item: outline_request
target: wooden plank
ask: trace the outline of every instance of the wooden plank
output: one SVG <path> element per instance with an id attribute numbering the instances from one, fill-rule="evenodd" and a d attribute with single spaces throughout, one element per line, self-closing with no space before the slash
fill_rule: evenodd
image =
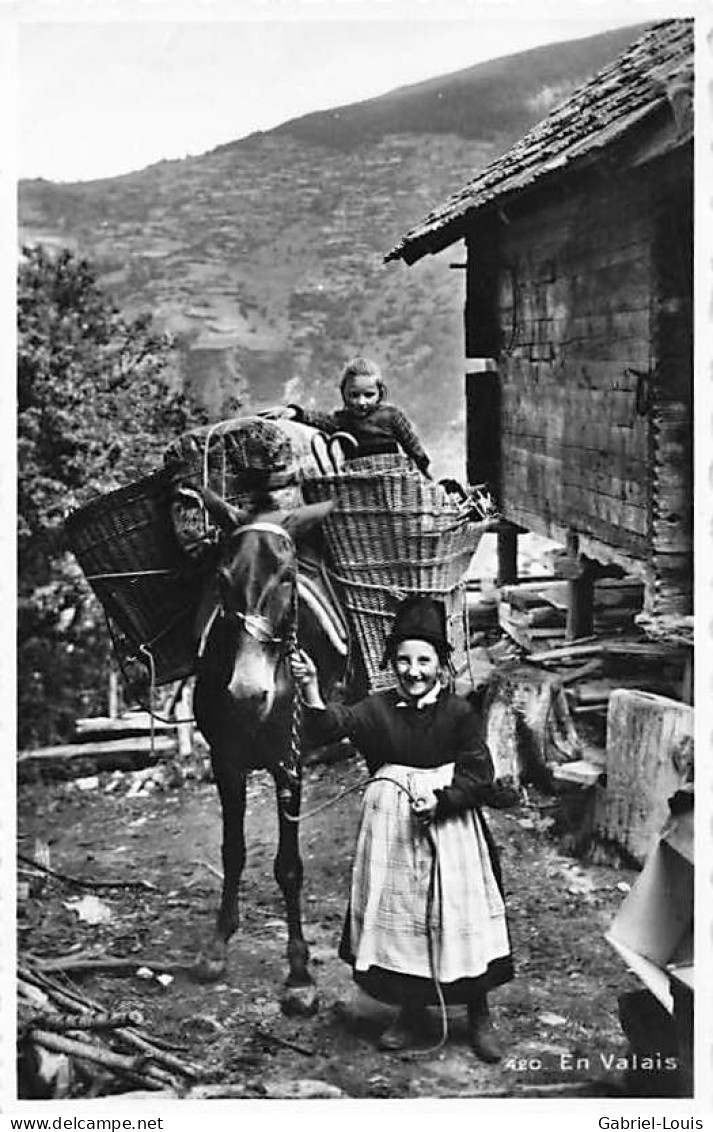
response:
<path id="1" fill-rule="evenodd" d="M 580 643 L 575 642 L 552 649 L 534 652 L 529 659 L 533 663 L 562 660 L 566 659 L 602 655 L 604 651 L 604 644 L 600 640 Z"/>
<path id="2" fill-rule="evenodd" d="M 565 484 L 574 488 L 587 490 L 612 502 L 636 507 L 647 515 L 649 511 L 649 496 L 648 485 L 640 480 L 625 480 L 567 461 L 563 468 L 563 480 Z"/>
<path id="3" fill-rule="evenodd" d="M 571 693 L 575 703 L 588 704 L 607 702 L 614 691 L 620 688 L 627 688 L 641 690 L 641 678 L 619 676 L 583 681 L 573 688 Z"/>
<path id="4" fill-rule="evenodd" d="M 647 457 L 617 454 L 584 446 L 573 445 L 564 439 L 553 450 L 546 437 L 522 432 L 517 434 L 504 431 L 502 440 L 503 450 L 507 450 L 508 458 L 525 463 L 531 454 L 540 452 L 545 455 L 561 455 L 562 460 L 567 468 L 581 466 L 602 482 L 611 474 L 611 469 L 616 468 L 620 482 L 632 483 L 648 477 Z"/>
<path id="5" fill-rule="evenodd" d="M 647 438 L 643 431 L 620 427 L 608 427 L 600 422 L 592 421 L 587 429 L 582 421 L 568 426 L 567 430 L 548 435 L 547 430 L 537 431 L 532 420 L 528 421 L 524 415 L 520 423 L 508 406 L 504 408 L 502 426 L 502 447 L 521 451 L 526 456 L 530 451 L 567 450 L 577 453 L 598 455 L 609 460 L 629 460 L 645 467 L 648 461 L 648 447 Z"/>
<path id="6" fill-rule="evenodd" d="M 559 781 L 564 781 L 588 787 L 594 786 L 602 776 L 603 770 L 601 765 L 584 760 L 577 760 L 573 762 L 559 764 L 552 769 L 553 777 Z"/>
<path id="7" fill-rule="evenodd" d="M 94 755 L 98 757 L 115 753 L 149 750 L 151 743 L 150 737 L 139 736 L 134 738 L 123 738 L 89 743 L 56 745 L 37 749 L 26 749 L 19 752 L 18 761 L 33 758 L 67 758 Z M 156 746 L 165 750 L 174 748 L 174 740 L 165 736 L 157 736 L 155 742 Z"/>
<path id="8" fill-rule="evenodd" d="M 585 357 L 591 361 L 606 362 L 613 364 L 628 364 L 638 369 L 646 369 L 650 361 L 650 339 L 646 337 L 643 331 L 638 335 L 614 336 L 604 329 L 597 335 L 583 327 L 570 328 L 570 330 L 562 345 L 563 354 L 572 360 L 578 356 Z"/>
<path id="9" fill-rule="evenodd" d="M 111 770 L 127 770 L 143 769 L 176 750 L 176 741 L 166 736 L 157 735 L 152 746 L 151 739 L 142 737 L 102 742 L 63 745 L 20 752 L 17 762 L 17 774 L 20 782 L 42 779 L 68 779 L 90 775 Z"/>
<path id="10" fill-rule="evenodd" d="M 151 731 L 151 717 L 146 711 L 122 717 L 97 717 L 78 719 L 75 725 L 75 742 L 81 743 L 98 740 L 103 736 L 110 738 L 127 738 L 135 736 L 149 735 Z M 168 723 L 158 720 L 154 720 L 154 734 L 169 734 L 175 731 L 178 723 Z"/>
<path id="11" fill-rule="evenodd" d="M 516 487 L 513 491 L 508 480 L 503 483 L 503 493 L 500 501 L 503 512 L 512 520 L 529 530 L 556 541 L 561 540 L 565 529 L 576 521 L 579 533 L 601 544 L 602 561 L 615 560 L 628 568 L 648 555 L 649 543 L 646 536 L 625 529 L 618 523 L 608 523 L 589 515 L 584 523 L 581 516 L 566 512 L 553 501 L 543 511 L 542 496 L 531 496 Z M 596 548 L 592 548 L 589 556 L 598 557 Z"/>
<path id="12" fill-rule="evenodd" d="M 564 462 L 554 454 L 532 453 L 529 458 L 521 449 L 512 452 L 513 457 L 504 476 L 506 482 L 521 482 L 536 490 L 544 491 L 552 504 L 553 488 L 558 496 L 582 494 L 603 500 L 602 506 L 607 509 L 607 518 L 610 511 L 619 507 L 625 512 L 628 508 L 640 512 L 642 516 L 649 517 L 648 494 L 645 485 L 619 481 L 619 491 L 607 482 L 604 475 L 595 473 L 589 478 L 585 468 L 573 468 L 571 461 Z M 555 475 L 560 482 L 555 486 L 552 479 Z M 668 529 L 662 525 L 662 534 Z"/>
<path id="13" fill-rule="evenodd" d="M 547 510 L 558 517 L 561 524 L 574 526 L 579 530 L 589 529 L 586 524 L 590 521 L 595 524 L 604 523 L 613 529 L 620 528 L 643 538 L 647 536 L 649 528 L 649 515 L 646 507 L 605 495 L 587 486 L 571 482 L 557 457 L 538 454 L 526 455 L 522 452 L 522 459 L 509 459 L 503 471 L 502 499 L 530 497 L 538 503 L 538 510 Z"/>
<path id="14" fill-rule="evenodd" d="M 614 528 L 619 527 L 626 531 L 645 537 L 649 530 L 648 514 L 645 508 L 613 499 L 564 480 L 562 485 L 564 513 L 578 529 L 584 526 L 589 519 L 603 522 Z"/>

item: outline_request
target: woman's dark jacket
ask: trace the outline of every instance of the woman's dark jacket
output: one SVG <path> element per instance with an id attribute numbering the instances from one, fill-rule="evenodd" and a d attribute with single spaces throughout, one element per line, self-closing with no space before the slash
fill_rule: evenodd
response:
<path id="1" fill-rule="evenodd" d="M 348 736 L 362 754 L 372 775 L 383 765 L 391 763 L 423 769 L 437 767 L 451 762 L 455 764 L 452 784 L 435 792 L 438 799 L 435 820 L 444 819 L 488 803 L 493 797 L 494 768 L 489 751 L 480 734 L 480 719 L 468 701 L 446 690 L 441 693 L 436 701 L 419 709 L 407 703 L 398 691 L 391 690 L 372 694 L 354 706 L 330 705 L 325 709 L 305 708 L 305 717 L 309 736 L 315 743 L 326 744 Z"/>

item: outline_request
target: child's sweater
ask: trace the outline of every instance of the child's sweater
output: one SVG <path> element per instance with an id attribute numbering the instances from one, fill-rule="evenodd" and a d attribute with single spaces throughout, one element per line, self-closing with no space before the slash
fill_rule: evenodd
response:
<path id="1" fill-rule="evenodd" d="M 296 405 L 288 406 L 295 411 L 297 420 L 328 433 L 339 431 L 347 432 L 354 436 L 359 446 L 357 455 L 362 456 L 398 451 L 399 446 L 423 473 L 428 468 L 430 461 L 411 423 L 403 412 L 395 406 L 385 402 L 380 404 L 365 417 L 358 416 L 345 408 L 339 409 L 332 413 L 311 412 Z"/>

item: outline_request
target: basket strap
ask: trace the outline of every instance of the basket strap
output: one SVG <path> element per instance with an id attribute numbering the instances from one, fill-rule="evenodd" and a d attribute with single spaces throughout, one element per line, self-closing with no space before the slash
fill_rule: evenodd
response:
<path id="1" fill-rule="evenodd" d="M 420 585 L 416 587 L 399 587 L 347 578 L 329 569 L 330 577 L 344 586 L 354 589 L 363 589 L 389 593 L 398 598 L 405 597 L 412 593 L 430 593 L 449 594 L 459 589 L 463 583 L 459 581 L 449 587 Z"/>

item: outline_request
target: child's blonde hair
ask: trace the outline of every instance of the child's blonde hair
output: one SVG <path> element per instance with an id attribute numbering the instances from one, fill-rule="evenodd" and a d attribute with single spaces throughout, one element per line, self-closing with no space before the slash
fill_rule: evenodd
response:
<path id="1" fill-rule="evenodd" d="M 387 387 L 383 380 L 379 366 L 374 362 L 362 356 L 358 356 L 351 359 L 345 364 L 340 381 L 340 391 L 343 398 L 348 382 L 354 377 L 365 375 L 374 377 L 379 391 L 379 402 L 383 401 L 387 395 Z"/>

